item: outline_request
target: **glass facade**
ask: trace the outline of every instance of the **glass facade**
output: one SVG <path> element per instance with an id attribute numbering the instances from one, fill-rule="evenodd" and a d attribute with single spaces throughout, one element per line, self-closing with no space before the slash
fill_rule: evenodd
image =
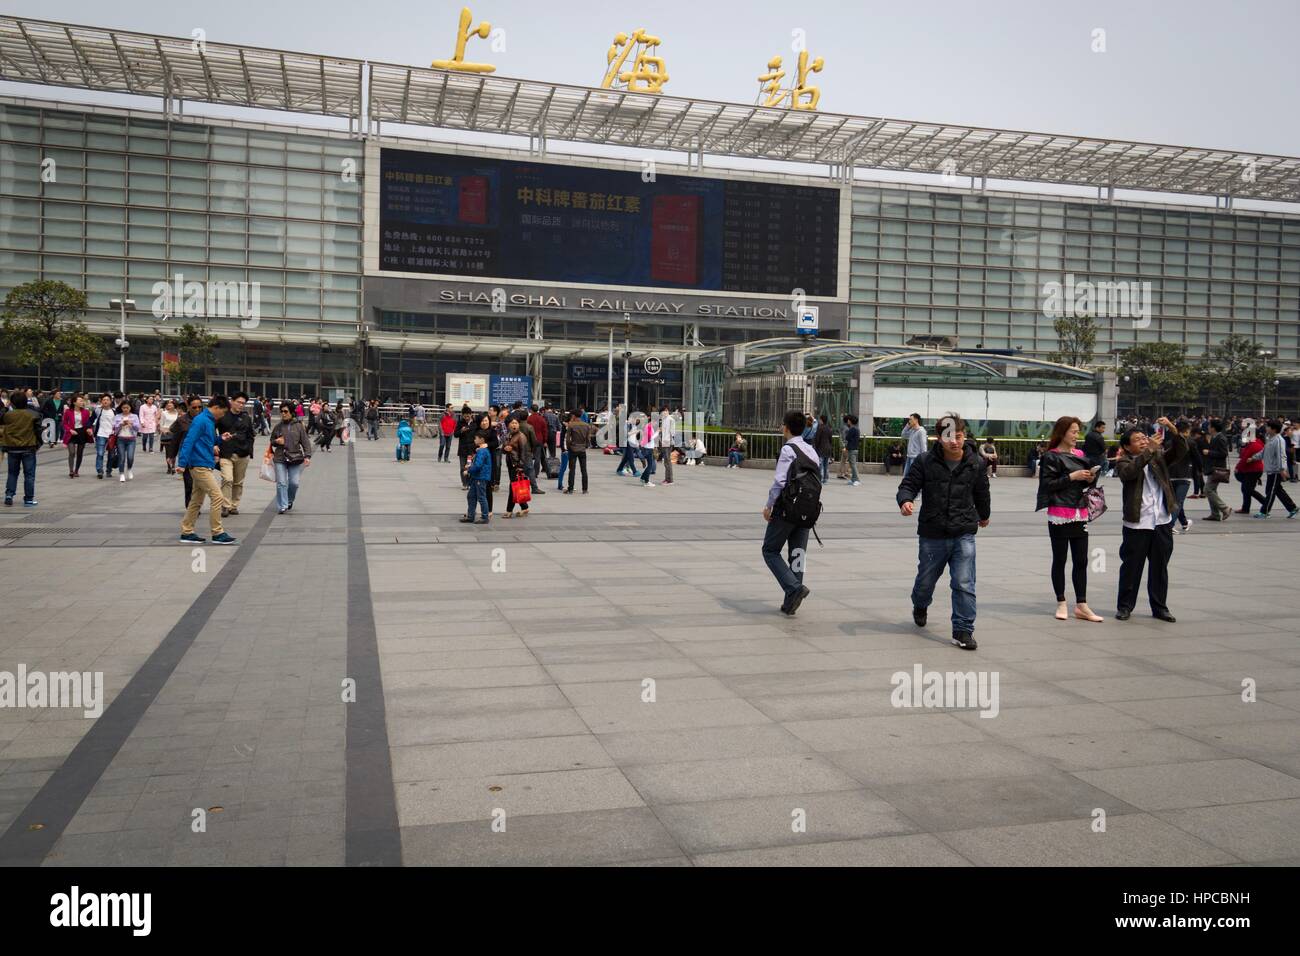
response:
<path id="1" fill-rule="evenodd" d="M 85 291 L 90 303 L 89 323 L 96 326 L 117 318 L 107 302 L 125 293 L 138 304 L 132 326 L 150 322 L 156 281 L 256 282 L 262 331 L 316 331 L 340 327 L 355 331 L 361 312 L 363 146 L 354 139 L 146 118 L 119 112 L 89 112 L 0 104 L 0 291 L 36 278 L 58 279 Z M 215 332 L 238 328 L 239 316 L 207 318 Z"/>
<path id="2" fill-rule="evenodd" d="M 125 111 L 23 102 L 0 102 L 0 292 L 35 278 L 59 279 L 85 291 L 90 303 L 89 325 L 111 339 L 118 316 L 107 304 L 124 293 L 138 304 L 129 319 L 128 388 L 158 387 L 161 355 L 152 312 L 156 282 L 249 283 L 258 289 L 258 335 L 243 335 L 238 315 L 202 318 L 221 339 L 205 383 L 285 395 L 323 389 L 378 389 L 387 394 L 439 394 L 447 370 L 524 374 L 524 359 L 508 354 L 496 357 L 372 349 L 363 358 L 356 348 L 358 326 L 365 320 L 377 331 L 492 341 L 526 336 L 525 317 L 437 308 L 400 312 L 363 302 L 364 142 L 344 134 L 160 117 Z M 1219 211 L 1175 205 L 1115 204 L 1024 194 L 976 194 L 919 187 L 863 184 L 852 187 L 848 338 L 897 347 L 916 336 L 953 336 L 963 348 L 1017 348 L 1042 357 L 1059 347 L 1051 316 L 1044 314 L 1044 291 L 1050 282 L 1150 283 L 1150 323 L 1099 317 L 1097 358 L 1140 342 L 1184 343 L 1193 359 L 1231 332 L 1252 336 L 1282 370 L 1300 369 L 1300 216 Z M 697 319 L 701 345 L 711 347 L 790 333 L 782 322 L 712 318 Z M 560 312 L 543 314 L 548 340 L 603 343 L 595 315 Z M 683 325 L 649 320 L 637 334 L 638 344 L 682 345 Z M 116 354 L 107 350 L 104 363 L 72 377 L 91 389 L 117 384 Z M 556 389 L 565 377 L 564 365 L 548 361 L 544 379 Z M 0 365 L 6 379 L 25 371 Z"/>
<path id="3" fill-rule="evenodd" d="M 1058 347 L 1052 318 L 1044 314 L 1044 290 L 1049 282 L 1121 282 L 1150 282 L 1150 324 L 1140 327 L 1128 318 L 1098 318 L 1097 356 L 1144 342 L 1164 341 L 1186 345 L 1194 358 L 1232 332 L 1250 336 L 1292 368 L 1300 361 L 1300 218 L 1139 204 L 1107 205 L 1048 197 L 977 195 L 917 189 L 857 186 L 853 192 L 849 338 L 859 341 L 901 346 L 916 334 L 957 336 L 960 347 L 1013 348 L 1044 356 Z"/>

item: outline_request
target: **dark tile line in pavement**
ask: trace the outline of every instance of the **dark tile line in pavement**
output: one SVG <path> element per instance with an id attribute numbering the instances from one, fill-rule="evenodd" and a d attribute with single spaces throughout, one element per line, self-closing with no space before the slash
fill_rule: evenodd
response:
<path id="1" fill-rule="evenodd" d="M 356 453 L 348 454 L 347 619 L 347 676 L 355 681 L 355 700 L 347 704 L 345 759 L 346 763 L 345 862 L 347 866 L 401 866 L 402 853 L 382 679 L 356 467 Z"/>
<path id="2" fill-rule="evenodd" d="M 248 534 L 241 539 L 236 551 L 193 602 L 109 706 L 84 735 L 65 760 L 0 837 L 0 865 L 40 865 L 140 721 L 252 557 L 270 525 L 277 506 L 273 498 Z"/>

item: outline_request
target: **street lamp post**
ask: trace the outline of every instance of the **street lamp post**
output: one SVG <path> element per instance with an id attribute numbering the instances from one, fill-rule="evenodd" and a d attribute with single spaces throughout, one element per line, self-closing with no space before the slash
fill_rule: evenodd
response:
<path id="1" fill-rule="evenodd" d="M 119 350 L 119 391 L 125 396 L 125 358 L 129 343 L 126 338 L 126 313 L 128 308 L 134 310 L 137 304 L 131 298 L 110 299 L 110 307 L 118 308 L 120 312 L 120 334 L 115 343 Z"/>
<path id="2" fill-rule="evenodd" d="M 622 321 L 612 320 L 599 322 L 597 326 L 599 331 L 608 333 L 609 341 L 607 384 L 609 403 L 609 420 L 613 424 L 614 418 L 613 386 L 614 370 L 614 345 L 615 334 L 621 332 L 624 338 L 623 357 L 623 400 L 622 405 L 625 417 L 628 413 L 629 387 L 630 376 L 629 361 L 631 356 L 630 345 L 630 337 L 632 330 L 643 328 L 643 323 L 637 322 L 631 319 L 630 313 L 625 312 Z M 611 434 L 619 436 L 614 439 L 620 445 L 623 439 L 621 434 L 622 422 L 615 425 L 611 424 Z M 614 431 L 615 427 L 621 430 Z"/>
<path id="3" fill-rule="evenodd" d="M 626 415 L 629 396 L 629 369 L 630 347 L 630 335 L 631 323 L 629 313 L 624 313 L 624 349 L 623 353 L 624 369 L 623 396 L 623 407 Z"/>
<path id="4" fill-rule="evenodd" d="M 614 411 L 612 402 L 613 392 L 614 356 L 613 352 L 614 344 L 614 331 L 612 325 L 609 329 L 608 352 L 607 383 L 607 404 L 609 408 L 609 413 L 611 417 Z"/>
<path id="5" fill-rule="evenodd" d="M 1262 418 L 1267 420 L 1267 402 L 1268 370 L 1267 361 L 1275 354 L 1270 350 L 1260 350 L 1258 354 L 1264 361 L 1266 375 L 1261 383 L 1261 396 Z"/>

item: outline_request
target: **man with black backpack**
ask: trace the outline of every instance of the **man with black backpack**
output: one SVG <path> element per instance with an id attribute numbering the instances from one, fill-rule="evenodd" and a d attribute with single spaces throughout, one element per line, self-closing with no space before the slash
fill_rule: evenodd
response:
<path id="1" fill-rule="evenodd" d="M 976 612 L 976 553 L 975 536 L 978 528 L 988 526 L 991 512 L 990 489 L 986 460 L 966 437 L 966 425 L 959 415 L 950 413 L 939 418 L 934 428 L 938 442 L 915 459 L 900 483 L 896 499 L 903 516 L 912 516 L 914 499 L 920 494 L 923 500 L 918 521 L 919 565 L 911 597 L 915 625 L 924 627 L 935 586 L 946 565 L 949 571 L 952 594 L 952 643 L 965 650 L 977 649 L 973 634 Z"/>
<path id="2" fill-rule="evenodd" d="M 792 617 L 810 593 L 803 580 L 809 534 L 820 514 L 821 466 L 817 453 L 801 436 L 805 427 L 805 414 L 790 410 L 783 419 L 783 443 L 775 469 L 775 477 L 762 513 L 768 524 L 762 547 L 763 558 L 784 591 L 785 597 L 781 607 L 782 613 Z M 782 559 L 782 549 L 788 547 L 789 563 Z"/>

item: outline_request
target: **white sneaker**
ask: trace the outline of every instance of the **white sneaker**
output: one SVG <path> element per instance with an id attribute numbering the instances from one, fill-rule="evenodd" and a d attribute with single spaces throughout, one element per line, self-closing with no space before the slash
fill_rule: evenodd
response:
<path id="1" fill-rule="evenodd" d="M 1181 533 L 1179 529 L 1178 525 L 1175 521 L 1171 530 L 1173 535 L 1178 535 Z"/>
<path id="2" fill-rule="evenodd" d="M 120 473 L 119 481 L 123 483 L 127 480 L 126 475 L 125 473 Z"/>
<path id="3" fill-rule="evenodd" d="M 655 483 L 651 481 L 643 482 L 643 487 L 656 487 Z"/>
<path id="4" fill-rule="evenodd" d="M 128 470 L 127 475 L 127 480 L 133 480 L 133 470 Z"/>
<path id="5" fill-rule="evenodd" d="M 1187 521 L 1187 526 L 1182 530 L 1185 532 L 1190 530 L 1190 528 L 1194 523 L 1194 519 L 1189 518 Z"/>
<path id="6" fill-rule="evenodd" d="M 858 486 L 862 483 L 861 482 L 856 480 L 850 482 L 851 487 L 852 486 Z"/>

